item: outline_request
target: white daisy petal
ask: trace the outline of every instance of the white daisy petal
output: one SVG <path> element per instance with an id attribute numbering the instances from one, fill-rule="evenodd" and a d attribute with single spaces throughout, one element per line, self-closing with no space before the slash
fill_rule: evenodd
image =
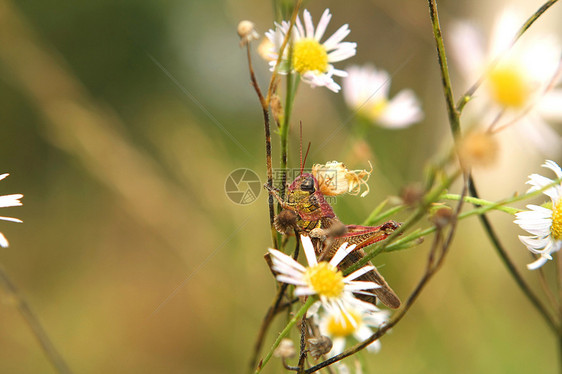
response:
<path id="1" fill-rule="evenodd" d="M 389 92 L 391 79 L 388 73 L 382 70 L 378 70 L 368 65 L 362 68 L 353 66 L 348 68 L 348 77 L 344 79 L 344 96 L 346 103 L 360 114 L 374 123 L 386 128 L 393 129 L 405 128 L 423 119 L 423 113 L 418 100 L 412 90 L 402 90 L 393 98 L 389 100 Z"/>
<path id="2" fill-rule="evenodd" d="M 526 265 L 529 270 L 535 270 L 539 268 L 545 264 L 548 260 L 546 257 L 542 257 L 542 256 L 532 263 Z"/>
<path id="3" fill-rule="evenodd" d="M 317 264 L 317 261 L 315 252 L 313 244 L 311 240 L 308 236 L 301 235 L 301 243 L 302 243 L 306 258 L 309 265 L 309 266 L 313 266 Z"/>
<path id="4" fill-rule="evenodd" d="M 350 283 L 345 285 L 345 290 L 353 292 L 362 290 L 380 288 L 380 285 L 376 284 L 375 282 L 363 281 L 354 281 Z"/>
<path id="5" fill-rule="evenodd" d="M 7 248 L 9 245 L 9 243 L 3 234 L 0 231 L 0 246 L 4 248 Z"/>
<path id="6" fill-rule="evenodd" d="M 547 120 L 554 121 L 558 121 L 562 116 L 562 89 L 555 89 L 548 92 L 542 97 L 537 105 L 537 109 L 542 117 Z"/>
<path id="7" fill-rule="evenodd" d="M 562 211 L 562 203 L 561 198 L 562 184 L 557 185 L 542 192 L 551 198 L 552 202 L 552 207 L 548 208 L 530 204 L 526 207 L 530 210 L 517 213 L 514 222 L 523 229 L 536 236 L 519 236 L 520 241 L 533 253 L 541 255 L 538 259 L 527 265 L 528 269 L 534 270 L 544 265 L 548 260 L 552 259 L 552 254 L 559 251 L 562 247 L 562 241 L 560 237 L 560 233 L 562 229 Z M 553 183 L 554 182 L 550 179 L 537 174 L 531 174 L 527 183 L 533 186 L 530 190 L 538 190 Z M 542 166 L 547 168 L 554 172 L 558 178 L 562 177 L 562 171 L 558 165 L 553 161 L 547 160 Z"/>
<path id="8" fill-rule="evenodd" d="M 281 275 L 279 275 L 275 278 L 280 282 L 296 285 L 299 286 L 306 286 L 306 282 L 300 279 L 296 279 L 292 277 Z"/>
<path id="9" fill-rule="evenodd" d="M 544 164 L 542 166 L 550 169 L 556 174 L 557 178 L 558 179 L 562 178 L 562 170 L 554 161 L 550 160 L 546 160 Z M 552 180 L 551 183 L 553 182 Z"/>
<path id="10" fill-rule="evenodd" d="M 7 207 L 21 206 L 22 204 L 19 200 L 24 196 L 21 194 L 10 194 L 12 195 L 8 195 L 0 196 L 0 208 Z"/>
<path id="11" fill-rule="evenodd" d="M 22 204 L 20 200 L 24 196 L 21 194 L 12 194 L 0 196 L 0 208 L 21 206 Z M 9 243 L 5 236 L 0 232 L 0 246 L 5 248 L 9 246 Z M 23 222 L 20 219 L 9 217 L 0 216 L 0 220 L 14 222 L 19 223 Z M 0 175 L 0 180 L 2 180 L 9 176 L 9 173 L 4 173 Z"/>
<path id="12" fill-rule="evenodd" d="M 314 36 L 314 26 L 312 20 L 311 14 L 308 10 L 304 10 L 303 15 L 305 26 L 305 33 L 306 31 L 305 37 L 308 38 L 313 38 Z"/>
<path id="13" fill-rule="evenodd" d="M 336 268 L 342 260 L 357 247 L 354 245 L 348 246 L 348 245 L 347 241 L 341 245 L 332 258 L 329 263 Z"/>
<path id="14" fill-rule="evenodd" d="M 296 287 L 294 293 L 295 296 L 308 296 L 316 294 L 316 292 L 312 289 L 308 287 Z"/>
<path id="15" fill-rule="evenodd" d="M 337 48 L 338 44 L 350 33 L 350 29 L 346 23 L 345 25 L 341 26 L 330 38 L 323 43 L 323 46 L 327 49 L 325 50 L 330 51 Z"/>
<path id="16" fill-rule="evenodd" d="M 269 251 L 274 257 L 274 262 L 276 258 L 280 263 L 287 264 L 293 267 L 302 271 L 306 271 L 304 267 L 289 256 L 277 250 L 273 249 L 269 249 Z"/>
<path id="17" fill-rule="evenodd" d="M 375 269 L 375 267 L 371 265 L 368 265 L 363 267 L 348 275 L 345 279 L 349 281 L 356 279 L 364 274 L 365 274 L 374 269 Z"/>
<path id="18" fill-rule="evenodd" d="M 547 245 L 550 240 L 548 237 L 542 238 L 533 237 L 527 236 L 520 236 L 522 235 L 518 236 L 521 242 L 527 246 L 528 248 L 532 248 L 537 249 L 543 248 Z"/>
<path id="19" fill-rule="evenodd" d="M 19 219 L 10 217 L 6 217 L 0 216 L 0 220 L 9 221 L 18 223 L 22 223 L 23 221 Z"/>
<path id="20" fill-rule="evenodd" d="M 315 40 L 319 41 L 321 40 L 328 25 L 330 21 L 332 16 L 329 11 L 329 9 L 326 9 L 323 13 L 318 24 L 314 37 Z"/>

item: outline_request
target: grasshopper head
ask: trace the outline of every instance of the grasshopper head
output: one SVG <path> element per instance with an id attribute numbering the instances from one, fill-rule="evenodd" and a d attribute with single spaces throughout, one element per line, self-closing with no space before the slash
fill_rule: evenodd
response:
<path id="1" fill-rule="evenodd" d="M 288 188 L 288 203 L 297 203 L 307 199 L 317 191 L 318 187 L 318 183 L 312 174 L 307 173 L 303 173 L 296 178 Z"/>

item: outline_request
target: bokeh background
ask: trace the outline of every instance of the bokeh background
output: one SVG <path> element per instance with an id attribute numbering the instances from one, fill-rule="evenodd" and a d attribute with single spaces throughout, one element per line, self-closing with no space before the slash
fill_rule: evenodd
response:
<path id="1" fill-rule="evenodd" d="M 12 175 L 1 183 L 1 194 L 24 193 L 24 207 L 3 209 L 2 214 L 23 218 L 24 224 L 1 223 L 12 247 L 0 251 L 0 261 L 35 311 L 59 351 L 75 373 L 245 373 L 258 327 L 276 289 L 263 257 L 270 242 L 265 192 L 253 204 L 236 205 L 225 196 L 224 183 L 231 170 L 251 168 L 265 181 L 263 126 L 259 104 L 250 85 L 244 51 L 239 48 L 236 27 L 241 19 L 252 19 L 261 34 L 273 25 L 272 2 L 253 0 L 174 1 L 138 0 L 108 1 L 0 0 L 0 55 L 1 171 Z M 502 266 L 475 219 L 462 223 L 445 265 L 403 321 L 382 340 L 383 350 L 368 359 L 371 372 L 398 373 L 557 373 L 557 341 Z M 395 131 L 371 128 L 366 135 L 375 168 L 368 197 L 341 197 L 333 207 L 345 223 L 360 223 L 381 200 L 397 195 L 403 186 L 421 180 L 426 164 L 442 155 L 451 144 L 426 3 L 412 0 L 366 0 L 346 1 L 305 1 L 316 21 L 327 6 L 334 14 L 327 33 L 348 22 L 352 31 L 347 40 L 358 42 L 358 53 L 349 63 L 372 63 L 393 73 L 392 93 L 409 86 L 421 99 L 426 119 L 410 129 Z M 368 168 L 367 161 L 349 152 L 352 115 L 339 94 L 301 84 L 293 114 L 290 165 L 298 168 L 298 121 L 302 121 L 304 142 L 311 142 L 310 164 L 339 159 L 352 168 Z M 4 291 L 0 292 L 0 373 L 54 373 L 33 335 Z M 501 160 L 492 169 L 475 172 L 477 182 L 484 198 L 495 199 L 524 191 L 528 173 L 539 172 L 545 157 L 538 152 L 522 151 L 518 144 L 503 144 Z M 542 1 L 447 1 L 439 1 L 444 37 L 452 20 L 470 18 L 487 33 L 495 16 L 508 2 L 530 16 Z M 427 244 L 406 251 L 378 256 L 374 262 L 404 300 L 424 271 Z M 506 213 L 490 215 L 518 267 L 536 288 L 538 280 L 523 267 L 531 258 L 516 236 L 519 232 Z M 562 14 L 558 4 L 535 27 L 562 36 L 558 22 Z M 268 82 L 267 65 L 256 56 L 254 62 L 262 87 Z M 454 90 L 458 96 L 467 86 L 452 63 Z M 274 165 L 278 165 L 278 136 L 273 133 Z M 280 362 L 272 361 L 266 372 L 281 372 Z M 272 329 L 266 347 L 282 325 L 280 320 Z"/>

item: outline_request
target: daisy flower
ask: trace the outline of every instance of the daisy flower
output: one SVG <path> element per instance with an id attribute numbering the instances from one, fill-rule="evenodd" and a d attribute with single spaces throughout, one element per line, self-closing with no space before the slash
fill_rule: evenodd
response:
<path id="1" fill-rule="evenodd" d="M 304 9 L 304 27 L 298 16 L 296 20 L 295 26 L 292 30 L 292 58 L 289 62 L 289 46 L 285 48 L 279 69 L 279 73 L 286 74 L 290 69 L 300 75 L 302 80 L 313 87 L 324 86 L 334 92 L 338 92 L 341 88 L 331 77 L 336 76 L 344 77 L 348 74 L 342 70 L 335 69 L 331 63 L 337 62 L 348 59 L 356 54 L 356 43 L 342 41 L 350 32 L 347 24 L 340 27 L 335 33 L 322 43 L 320 42 L 324 35 L 325 31 L 332 16 L 327 8 L 323 13 L 315 30 L 310 13 Z M 284 20 L 281 25 L 277 24 L 275 30 L 269 30 L 266 35 L 273 45 L 269 55 L 271 70 L 275 68 L 278 54 L 284 39 L 289 30 L 290 22 Z"/>
<path id="2" fill-rule="evenodd" d="M 548 121 L 562 121 L 562 90 L 552 87 L 558 83 L 555 78 L 558 72 L 560 56 L 562 52 L 561 44 L 551 35 L 524 34 L 513 46 L 513 39 L 526 18 L 518 16 L 513 10 L 505 9 L 494 23 L 489 43 L 485 46 L 478 29 L 472 24 L 460 21 L 451 28 L 451 48 L 458 67 L 468 84 L 472 86 L 480 77 L 485 76 L 481 89 L 476 92 L 472 108 L 479 117 L 479 121 L 488 124 L 493 124 L 496 131 L 512 125 L 523 139 L 527 139 L 538 145 L 543 152 L 554 154 L 558 153 L 562 144 L 560 136 L 548 125 Z M 497 63 L 492 67 L 491 63 L 497 59 Z"/>
<path id="3" fill-rule="evenodd" d="M 327 354 L 331 357 L 342 353 L 345 349 L 348 338 L 353 338 L 358 341 L 364 341 L 374 333 L 374 329 L 378 329 L 383 324 L 387 321 L 389 316 L 388 311 L 376 308 L 368 310 L 361 308 L 348 308 L 348 314 L 341 318 L 329 312 L 323 314 L 319 320 L 319 327 L 321 334 L 328 336 L 333 342 L 332 350 Z M 367 351 L 377 352 L 381 349 L 380 341 L 376 340 L 367 347 Z"/>
<path id="4" fill-rule="evenodd" d="M 387 72 L 382 70 L 378 70 L 369 64 L 363 67 L 357 66 L 352 66 L 347 69 L 348 75 L 343 81 L 343 92 L 344 98 L 348 106 L 372 122 L 386 128 L 398 129 L 407 127 L 423 119 L 423 113 L 421 109 L 419 101 L 413 91 L 408 89 L 402 90 L 391 99 L 389 97 L 389 91 L 391 78 Z"/>
<path id="5" fill-rule="evenodd" d="M 356 245 L 348 246 L 347 242 L 341 245 L 329 262 L 317 261 L 313 244 L 309 237 L 301 235 L 301 241 L 308 264 L 308 268 L 302 265 L 289 256 L 275 249 L 269 249 L 273 263 L 272 269 L 278 273 L 277 280 L 284 283 L 295 285 L 295 296 L 301 296 L 318 295 L 322 307 L 333 314 L 338 315 L 343 319 L 353 320 L 353 318 L 346 309 L 360 306 L 371 309 L 376 307 L 356 299 L 353 293 L 362 293 L 366 290 L 381 287 L 374 282 L 360 281 L 354 281 L 360 276 L 372 270 L 374 266 L 366 266 L 344 277 L 342 272 L 336 267 L 344 258 L 355 249 Z"/>
<path id="6" fill-rule="evenodd" d="M 20 206 L 23 204 L 19 200 L 24 196 L 21 194 L 13 194 L 7 195 L 0 196 L 0 208 L 9 207 Z M 5 236 L 0 232 L 0 246 L 5 248 L 9 246 L 9 244 Z M 16 218 L 0 216 L 0 220 L 15 222 L 21 223 L 22 221 Z M 10 174 L 6 173 L 0 175 L 0 180 L 2 180 Z"/>
<path id="7" fill-rule="evenodd" d="M 558 184 L 545 190 L 543 193 L 551 198 L 551 206 L 547 207 L 534 205 L 527 205 L 528 211 L 517 213 L 515 223 L 533 236 L 519 236 L 519 238 L 531 252 L 541 256 L 535 261 L 527 265 L 528 269 L 533 270 L 539 268 L 552 258 L 552 253 L 559 251 L 562 247 L 562 184 Z M 553 180 L 537 174 L 531 174 L 527 183 L 531 185 L 530 192 L 539 190 L 553 183 Z M 547 160 L 542 166 L 551 169 L 556 175 L 557 179 L 562 178 L 562 169 L 553 161 Z"/>

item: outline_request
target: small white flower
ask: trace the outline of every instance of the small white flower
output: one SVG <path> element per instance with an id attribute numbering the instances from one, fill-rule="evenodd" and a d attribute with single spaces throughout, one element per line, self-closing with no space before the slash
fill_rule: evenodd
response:
<path id="1" fill-rule="evenodd" d="M 519 238 L 526 246 L 530 251 L 541 256 L 537 260 L 526 266 L 531 270 L 539 268 L 552 258 L 552 253 L 559 251 L 562 247 L 562 184 L 558 184 L 545 190 L 543 193 L 551 198 L 552 207 L 550 208 L 534 205 L 527 205 L 528 211 L 517 213 L 515 223 L 533 236 L 519 236 Z M 539 190 L 553 183 L 555 181 L 537 174 L 531 174 L 529 178 L 528 184 L 532 185 L 528 192 Z M 553 161 L 548 160 L 541 166 L 551 169 L 556 175 L 557 179 L 562 178 L 562 169 Z"/>
<path id="2" fill-rule="evenodd" d="M 13 194 L 7 195 L 0 196 L 0 208 L 9 207 L 21 206 L 23 204 L 19 200 L 24 196 L 21 194 Z M 8 242 L 4 235 L 0 231 L 0 246 L 5 248 L 9 246 Z M 21 223 L 22 221 L 16 218 L 0 216 L 0 220 L 15 222 Z M 0 180 L 2 180 L 10 174 L 6 173 L 0 175 Z"/>
<path id="3" fill-rule="evenodd" d="M 363 186 L 367 189 L 361 193 L 361 197 L 366 196 L 369 192 L 368 180 L 372 171 L 372 165 L 371 167 L 371 171 L 361 170 L 348 170 L 343 163 L 336 161 L 332 161 L 323 165 L 319 164 L 314 164 L 311 172 L 318 182 L 320 191 L 325 195 L 334 196 L 346 193 L 356 195 L 360 193 Z"/>
<path id="4" fill-rule="evenodd" d="M 562 117 L 562 90 L 551 87 L 559 82 L 552 82 L 558 70 L 562 46 L 552 35 L 525 34 L 512 46 L 512 41 L 525 19 L 510 9 L 505 9 L 496 20 L 487 49 L 476 26 L 467 22 L 459 22 L 451 28 L 450 38 L 453 56 L 467 83 L 467 88 L 485 74 L 485 79 L 481 88 L 476 93 L 473 100 L 467 108 L 474 109 L 479 122 L 489 125 L 494 124 L 493 129 L 498 131 L 512 125 L 523 139 L 530 141 L 539 147 L 545 154 L 557 154 L 562 146 L 561 137 L 548 125 L 547 121 L 560 121 Z M 493 69 L 489 70 L 493 61 L 498 58 L 498 62 Z"/>
<path id="5" fill-rule="evenodd" d="M 319 320 L 319 327 L 322 334 L 331 338 L 333 345 L 332 350 L 327 354 L 331 357 L 342 353 L 345 349 L 348 338 L 353 338 L 358 341 L 364 341 L 374 333 L 374 329 L 377 329 L 388 320 L 389 312 L 378 308 L 367 310 L 362 307 L 357 309 L 349 309 L 348 314 L 342 319 L 328 312 L 323 314 Z M 367 347 L 367 351 L 377 352 L 381 349 L 380 341 L 376 340 Z"/>
<path id="6" fill-rule="evenodd" d="M 363 67 L 357 66 L 352 66 L 347 69 L 349 75 L 343 79 L 343 90 L 344 98 L 348 106 L 371 121 L 383 127 L 396 129 L 407 127 L 423 119 L 423 114 L 418 99 L 412 90 L 406 89 L 401 91 L 391 99 L 389 99 L 389 91 L 391 78 L 387 72 L 382 70 L 377 70 L 374 66 L 367 65 Z"/>
<path id="7" fill-rule="evenodd" d="M 355 249 L 356 245 L 347 246 L 347 242 L 341 245 L 329 262 L 317 261 L 312 241 L 309 237 L 301 235 L 301 241 L 308 264 L 308 268 L 303 266 L 289 256 L 275 249 L 268 249 L 272 256 L 273 264 L 272 269 L 278 273 L 277 281 L 295 285 L 295 296 L 318 295 L 323 308 L 335 315 L 353 320 L 347 308 L 360 307 L 370 309 L 377 309 L 374 305 L 363 302 L 355 298 L 353 293 L 363 293 L 367 290 L 381 287 L 374 282 L 360 281 L 354 280 L 372 270 L 374 266 L 365 266 L 344 277 L 342 272 L 336 267 L 344 258 Z"/>
<path id="8" fill-rule="evenodd" d="M 350 32 L 348 25 L 343 25 L 330 37 L 322 43 L 320 41 L 323 37 L 331 17 L 329 9 L 325 9 L 315 30 L 312 18 L 308 10 L 304 10 L 304 27 L 298 16 L 296 20 L 295 26 L 292 30 L 292 61 L 289 62 L 289 46 L 285 47 L 279 70 L 281 74 L 286 74 L 290 66 L 293 71 L 299 74 L 304 81 L 313 87 L 324 86 L 336 93 L 340 90 L 340 86 L 333 81 L 333 76 L 345 77 L 347 73 L 342 70 L 335 69 L 331 63 L 338 62 L 350 58 L 356 54 L 356 43 L 342 41 Z M 281 25 L 277 24 L 275 30 L 270 30 L 265 34 L 274 45 L 269 56 L 272 70 L 274 69 L 280 48 L 289 29 L 290 23 L 284 20 Z"/>

